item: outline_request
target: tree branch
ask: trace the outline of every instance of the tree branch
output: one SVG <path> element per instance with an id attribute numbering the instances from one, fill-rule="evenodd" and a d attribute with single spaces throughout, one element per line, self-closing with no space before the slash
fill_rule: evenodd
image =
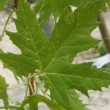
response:
<path id="1" fill-rule="evenodd" d="M 100 24 L 99 25 L 99 29 L 101 33 L 104 44 L 108 53 L 110 53 L 110 36 L 108 31 L 107 28 L 104 18 L 102 13 L 100 13 L 97 19 Z"/>

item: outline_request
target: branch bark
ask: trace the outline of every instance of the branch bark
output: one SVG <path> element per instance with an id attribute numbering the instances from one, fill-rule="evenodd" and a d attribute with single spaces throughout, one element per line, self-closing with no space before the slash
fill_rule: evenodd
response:
<path id="1" fill-rule="evenodd" d="M 110 53 L 110 36 L 108 31 L 107 28 L 105 21 L 105 20 L 102 13 L 100 13 L 97 19 L 100 24 L 99 25 L 99 29 L 101 33 L 102 39 L 106 48 L 107 52 Z"/>

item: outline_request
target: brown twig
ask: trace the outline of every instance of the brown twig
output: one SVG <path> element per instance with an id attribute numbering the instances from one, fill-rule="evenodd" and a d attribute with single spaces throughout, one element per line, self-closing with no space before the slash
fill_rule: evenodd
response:
<path id="1" fill-rule="evenodd" d="M 97 19 L 100 24 L 99 25 L 99 29 L 101 33 L 102 39 L 106 48 L 107 52 L 110 53 L 110 36 L 108 31 L 107 28 L 105 21 L 105 20 L 102 13 L 100 13 L 98 17 L 98 19 Z"/>
<path id="2" fill-rule="evenodd" d="M 34 95 L 35 91 L 35 87 L 34 76 L 31 74 L 29 74 L 29 92 L 30 96 Z"/>
<path id="3" fill-rule="evenodd" d="M 11 17 L 14 11 L 11 11 L 6 21 L 3 31 L 2 30 L 2 35 L 0 37 L 0 41 L 1 41 L 3 37 L 8 24 Z"/>

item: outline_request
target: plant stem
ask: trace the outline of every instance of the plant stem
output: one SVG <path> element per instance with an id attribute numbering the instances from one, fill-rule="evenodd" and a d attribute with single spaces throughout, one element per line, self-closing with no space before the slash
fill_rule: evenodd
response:
<path id="1" fill-rule="evenodd" d="M 35 87 L 34 84 L 35 86 L 34 78 L 33 74 L 29 74 L 29 92 L 30 96 L 34 95 L 35 91 Z"/>
<path id="2" fill-rule="evenodd" d="M 31 96 L 35 95 L 35 81 L 34 77 L 35 79 L 34 74 L 30 73 L 29 75 L 28 84 L 29 92 L 29 96 Z M 39 103 L 32 104 L 30 102 L 29 105 L 30 110 L 35 110 L 33 109 L 38 110 L 37 104 Z M 33 99 L 32 102 L 33 103 Z M 26 96 L 25 97 L 26 99 Z"/>
<path id="3" fill-rule="evenodd" d="M 100 13 L 98 17 L 98 19 L 97 19 L 100 24 L 99 25 L 99 29 L 101 33 L 102 38 L 105 46 L 108 53 L 110 53 L 110 36 L 108 31 L 107 28 L 104 18 L 102 13 Z"/>
<path id="4" fill-rule="evenodd" d="M 25 97 L 24 98 L 26 99 L 28 92 L 29 84 L 29 80 L 26 87 Z"/>
<path id="5" fill-rule="evenodd" d="M 11 109 L 16 109 L 20 107 L 17 107 L 9 105 L 8 108 Z M 3 108 L 1 105 L 0 109 L 4 110 L 5 109 L 4 105 Z"/>
<path id="6" fill-rule="evenodd" d="M 15 10 L 11 11 L 11 12 L 8 17 L 5 24 L 4 28 L 2 32 L 2 34 L 0 38 L 1 41 L 3 37 L 7 26 L 10 19 L 14 11 Z"/>
<path id="7" fill-rule="evenodd" d="M 25 83 L 22 84 L 14 87 L 9 87 L 8 90 L 10 90 L 18 88 L 27 84 Z"/>

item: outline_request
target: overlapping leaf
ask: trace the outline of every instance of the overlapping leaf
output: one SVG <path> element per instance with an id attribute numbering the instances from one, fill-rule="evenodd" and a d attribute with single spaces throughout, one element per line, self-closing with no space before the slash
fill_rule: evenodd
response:
<path id="1" fill-rule="evenodd" d="M 66 7 L 63 12 L 60 16 L 58 22 L 57 24 L 56 22 L 55 28 L 50 39 L 46 36 L 39 24 L 36 18 L 36 14 L 31 9 L 29 5 L 29 4 L 24 3 L 23 0 L 19 0 L 19 5 L 17 11 L 16 9 L 17 19 L 13 19 L 16 25 L 17 31 L 16 33 L 8 32 L 7 33 L 14 44 L 15 44 L 21 49 L 22 53 L 21 55 L 18 55 L 10 53 L 3 53 L 1 50 L 0 57 L 4 64 L 4 66 L 12 70 L 16 75 L 21 76 L 26 76 L 30 73 L 34 73 L 36 71 L 34 70 L 39 70 L 43 75 L 45 79 L 46 83 L 46 86 L 50 89 L 51 93 L 51 98 L 56 101 L 59 105 L 63 106 L 66 110 L 84 110 L 84 107 L 78 99 L 78 97 L 75 91 L 75 89 L 77 89 L 87 95 L 87 90 L 89 89 L 100 90 L 101 86 L 106 87 L 110 84 L 110 78 L 109 74 L 106 74 L 100 70 L 96 70 L 89 67 L 92 65 L 88 64 L 75 65 L 71 64 L 71 63 L 73 59 L 78 52 L 82 51 L 91 47 L 97 43 L 97 41 L 90 37 L 90 35 L 92 31 L 97 25 L 96 19 L 100 9 L 101 10 L 104 6 L 106 1 L 101 0 L 97 0 L 93 3 L 89 3 L 84 7 L 79 6 L 75 12 L 73 13 L 70 8 L 71 7 Z"/>
<path id="2" fill-rule="evenodd" d="M 87 5 L 88 3 L 93 2 L 95 1 L 91 0 L 59 0 L 61 1 L 57 0 L 51 0 L 51 7 L 52 11 L 56 18 L 59 14 L 60 14 L 65 7 L 69 5 L 78 6 L 82 5 L 83 7 Z M 98 0 L 94 0 L 96 1 Z M 44 3 L 45 3 L 45 2 L 44 1 Z"/>
<path id="3" fill-rule="evenodd" d="M 76 6 L 83 5 L 81 6 L 86 6 L 89 2 L 93 2 L 93 0 L 59 0 L 61 1 L 57 0 L 44 0 L 46 1 L 42 0 L 39 0 L 38 5 L 37 3 L 36 9 L 40 8 L 39 9 L 39 10 L 42 16 L 40 16 L 39 20 L 40 24 L 44 24 L 47 19 L 48 21 L 48 19 L 51 15 L 52 13 L 56 19 L 61 13 L 65 7 L 71 5 Z M 37 11 L 38 13 L 38 10 Z"/>
<path id="4" fill-rule="evenodd" d="M 51 15 L 52 13 L 54 15 L 55 19 L 61 14 L 65 7 L 71 5 L 72 6 L 79 7 L 80 6 L 85 7 L 87 4 L 92 3 L 97 1 L 99 0 L 92 1 L 94 0 L 59 0 L 61 1 L 57 0 L 39 0 L 39 3 L 37 4 L 43 4 L 41 5 L 40 6 L 40 12 L 42 16 L 39 18 L 39 22 L 42 24 L 44 24 L 47 19 L 48 21 L 48 19 Z M 109 0 L 104 1 L 106 2 L 110 2 Z"/>

